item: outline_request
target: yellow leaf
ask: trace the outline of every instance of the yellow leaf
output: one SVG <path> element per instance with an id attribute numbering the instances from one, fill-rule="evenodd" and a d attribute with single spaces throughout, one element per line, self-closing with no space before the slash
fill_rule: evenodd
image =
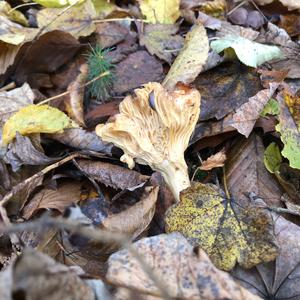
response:
<path id="1" fill-rule="evenodd" d="M 28 26 L 28 22 L 26 18 L 20 11 L 16 10 L 12 10 L 10 4 L 5 1 L 0 1 L 0 14 L 4 16 L 7 16 L 10 20 L 18 23 L 25 26 Z"/>
<path id="2" fill-rule="evenodd" d="M 76 5 L 84 2 L 86 0 L 35 0 L 33 1 L 45 7 L 52 8 L 58 8 L 63 7 L 69 5 Z"/>
<path id="3" fill-rule="evenodd" d="M 223 16 L 226 10 L 226 1 L 224 0 L 214 0 L 212 1 L 208 1 L 204 3 L 200 6 L 201 11 L 202 11 L 207 14 L 216 17 L 218 17 Z"/>
<path id="4" fill-rule="evenodd" d="M 180 7 L 180 0 L 142 0 L 140 3 L 140 8 L 143 15 L 145 15 L 147 21 L 154 24 L 158 23 L 163 24 L 174 24 L 179 17 L 180 15 L 179 5 Z"/>
<path id="5" fill-rule="evenodd" d="M 33 133 L 57 133 L 61 132 L 66 128 L 73 128 L 79 126 L 71 120 L 68 116 L 56 108 L 46 105 L 30 105 L 21 109 L 16 113 L 10 117 L 4 125 L 3 130 L 3 143 L 7 144 L 13 140 L 18 132 L 22 135 L 25 135 Z"/>
<path id="6" fill-rule="evenodd" d="M 275 259 L 277 254 L 277 248 L 274 241 L 271 216 L 265 212 L 262 208 L 252 205 L 246 207 L 242 207 L 233 200 L 222 197 L 218 188 L 212 185 L 197 183 L 193 183 L 191 187 L 183 191 L 180 196 L 181 201 L 172 208 L 170 210 L 166 218 L 166 232 L 180 231 L 193 244 L 199 245 L 210 257 L 214 264 L 219 268 L 225 270 L 231 270 L 237 262 L 243 267 L 250 268 L 260 263 L 270 261 Z"/>

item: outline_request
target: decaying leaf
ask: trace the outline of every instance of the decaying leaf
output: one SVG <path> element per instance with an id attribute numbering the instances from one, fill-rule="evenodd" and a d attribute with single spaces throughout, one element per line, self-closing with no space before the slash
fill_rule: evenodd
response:
<path id="1" fill-rule="evenodd" d="M 226 273 L 217 269 L 211 262 L 203 250 L 200 250 L 196 255 L 192 247 L 180 233 L 173 233 L 171 234 L 164 234 L 143 239 L 133 244 L 136 251 L 143 257 L 145 261 L 153 271 L 157 279 L 162 282 L 171 298 L 189 299 L 218 300 L 229 298 L 237 300 L 248 299 L 260 299 L 236 284 L 234 280 Z M 109 265 L 106 278 L 111 283 L 139 291 L 138 297 L 151 300 L 156 295 L 155 299 L 162 299 L 161 292 L 155 284 L 144 271 L 139 262 L 128 250 L 122 250 L 110 256 L 108 263 Z M 121 299 L 130 299 L 130 295 Z M 115 297 L 119 299 L 118 295 L 121 291 Z"/>
<path id="2" fill-rule="evenodd" d="M 239 107 L 233 115 L 231 127 L 232 126 L 238 130 L 242 134 L 248 137 L 252 131 L 256 121 L 259 117 L 263 109 L 273 95 L 277 88 L 280 83 L 270 83 L 270 89 L 265 89 L 259 92 L 253 97 L 249 98 L 249 101 Z"/>
<path id="3" fill-rule="evenodd" d="M 147 229 L 150 223 L 153 218 L 155 211 L 155 206 L 157 199 L 159 187 L 146 187 L 144 191 L 140 200 L 135 204 L 124 211 L 117 214 L 112 215 L 103 220 L 101 227 L 111 232 L 117 232 L 127 234 L 134 240 Z"/>
<path id="4" fill-rule="evenodd" d="M 85 63 L 79 67 L 80 72 L 78 76 L 76 78 L 68 87 L 68 91 L 70 92 L 69 96 L 69 100 L 67 104 L 67 111 L 69 115 L 74 121 L 83 126 L 85 125 L 84 118 L 84 110 L 83 106 L 84 94 L 84 87 L 83 87 L 86 81 L 88 72 L 88 67 Z"/>
<path id="5" fill-rule="evenodd" d="M 159 60 L 152 56 L 146 51 L 142 50 L 129 54 L 127 58 L 120 62 L 116 67 L 115 73 L 116 79 L 114 83 L 113 91 L 118 94 L 122 94 L 140 86 L 146 83 L 155 81 L 159 82 L 162 78 L 163 73 L 163 69 L 162 64 Z"/>
<path id="6" fill-rule="evenodd" d="M 153 54 L 157 55 L 160 59 L 164 60 L 170 64 L 171 64 L 173 57 L 177 55 L 177 53 L 181 50 L 183 43 L 183 38 L 179 35 L 175 35 L 180 27 L 176 24 L 157 24 L 151 25 L 153 24 L 149 24 L 144 26 L 143 32 L 140 36 L 140 45 L 145 46 L 149 52 L 153 55 Z"/>
<path id="7" fill-rule="evenodd" d="M 53 107 L 46 105 L 28 105 L 20 110 L 9 118 L 4 125 L 3 130 L 3 143 L 7 144 L 12 141 L 15 137 L 17 132 L 23 135 L 34 133 L 57 133 L 61 132 L 66 128 L 73 128 L 78 126 L 61 111 Z"/>
<path id="8" fill-rule="evenodd" d="M 181 82 L 187 84 L 192 82 L 197 76 L 201 71 L 205 63 L 208 56 L 208 52 L 209 48 L 208 39 L 206 31 L 202 24 L 194 26 L 190 32 L 186 36 L 183 48 L 173 63 L 168 73 L 163 82 L 163 85 L 168 89 L 173 89 L 178 82 Z"/>
<path id="9" fill-rule="evenodd" d="M 267 264 L 262 264 L 253 269 L 247 270 L 237 267 L 233 272 L 234 277 L 239 280 L 240 284 L 244 286 L 253 293 L 265 299 L 273 298 L 274 299 L 299 299 L 300 291 L 299 281 L 300 265 L 300 247 L 299 243 L 300 239 L 300 228 L 295 224 L 281 217 L 274 215 L 275 231 L 279 247 L 279 253 L 275 261 Z"/>
<path id="10" fill-rule="evenodd" d="M 89 176 L 107 186 L 109 186 L 115 189 L 122 189 L 120 190 L 129 189 L 138 186 L 147 181 L 150 178 L 135 171 L 127 169 L 123 167 L 99 161 L 94 161 L 82 159 L 78 159 L 77 163 L 81 170 L 82 171 Z"/>
<path id="11" fill-rule="evenodd" d="M 78 300 L 84 299 L 89 300 L 96 299 L 93 290 L 79 277 L 80 271 L 75 269 L 71 269 L 64 265 L 56 262 L 51 258 L 43 254 L 32 249 L 26 249 L 18 257 L 8 269 L 0 273 L 0 281 L 1 283 L 5 282 L 5 298 L 0 298 L 3 300 L 9 300 L 18 295 L 22 295 L 28 299 L 40 299 L 51 300 L 55 299 Z M 3 290 L 1 286 L 1 292 Z"/>
<path id="12" fill-rule="evenodd" d="M 282 155 L 288 159 L 291 167 L 295 168 L 300 169 L 300 120 L 299 109 L 300 97 L 293 97 L 290 95 L 286 94 L 284 95 L 279 95 L 277 98 L 280 108 L 279 120 L 279 124 L 276 126 L 276 130 L 281 133 L 281 139 L 284 144 L 284 147 L 282 151 Z"/>
<path id="13" fill-rule="evenodd" d="M 44 151 L 40 143 L 40 139 L 38 135 L 32 135 L 29 137 L 21 135 L 17 132 L 15 141 L 9 144 L 7 152 L 5 154 L 4 161 L 12 165 L 12 169 L 15 173 L 23 165 L 46 165 L 54 162 L 60 159 L 57 157 L 52 158 L 45 155 Z"/>
<path id="14" fill-rule="evenodd" d="M 57 210 L 62 213 L 67 207 L 80 201 L 81 189 L 81 184 L 74 182 L 66 182 L 61 185 L 56 189 L 45 188 L 36 193 L 29 201 L 24 207 L 22 211 L 22 217 L 28 220 L 41 209 L 53 209 Z"/>
<path id="15" fill-rule="evenodd" d="M 226 155 L 224 149 L 215 154 L 210 156 L 207 160 L 203 161 L 200 167 L 201 170 L 210 170 L 217 167 L 223 167 L 226 159 Z"/>
<path id="16" fill-rule="evenodd" d="M 166 217 L 166 232 L 178 231 L 185 235 L 189 241 L 195 245 L 199 245 L 209 256 L 213 263 L 219 268 L 225 270 L 231 270 L 237 262 L 243 267 L 250 268 L 260 263 L 275 260 L 277 253 L 277 249 L 272 230 L 272 220 L 269 214 L 256 206 L 251 204 L 242 206 L 238 203 L 238 200 L 228 199 L 221 195 L 216 186 L 194 182 L 191 187 L 181 192 L 180 198 L 180 202 L 170 209 Z"/>
<path id="17" fill-rule="evenodd" d="M 268 206 L 277 207 L 281 206 L 282 191 L 278 185 L 278 183 L 270 173 L 266 169 L 264 165 L 264 152 L 265 150 L 261 138 L 254 133 L 247 139 L 244 138 L 238 142 L 227 152 L 226 173 L 228 189 L 232 197 L 241 203 L 249 201 L 248 196 L 251 192 L 264 199 Z"/>
<path id="18" fill-rule="evenodd" d="M 34 96 L 34 94 L 30 87 L 27 83 L 24 83 L 21 87 L 13 89 L 14 90 L 0 92 L 0 99 L 1 103 L 0 110 L 0 123 L 2 124 L 8 120 L 11 115 L 15 113 L 20 109 L 28 105 L 33 104 Z"/>
<path id="19" fill-rule="evenodd" d="M 241 62 L 248 66 L 255 67 L 259 66 L 265 62 L 270 60 L 282 58 L 283 54 L 277 46 L 272 46 L 260 44 L 239 36 L 227 36 L 227 37 L 217 40 L 211 42 L 211 48 L 215 51 L 219 53 L 225 50 L 225 49 L 232 48 Z"/>
<path id="20" fill-rule="evenodd" d="M 180 1 L 178 0 L 140 0 L 140 8 L 143 15 L 146 16 L 146 20 L 154 24 L 158 23 L 163 24 L 172 24 L 176 22 L 180 15 L 179 7 L 180 5 Z"/>
<path id="21" fill-rule="evenodd" d="M 85 0 L 84 3 L 74 6 L 65 11 L 62 14 L 61 13 L 65 8 L 47 8 L 43 9 L 38 12 L 37 17 L 38 26 L 41 28 L 45 27 L 49 31 L 59 30 L 67 32 L 78 38 L 82 36 L 87 36 L 95 31 L 95 25 L 92 19 L 96 17 L 96 11 L 94 6 L 91 0 Z M 60 14 L 58 18 L 55 17 Z M 49 22 L 50 19 L 53 22 Z"/>
<path id="22" fill-rule="evenodd" d="M 85 150 L 105 153 L 110 154 L 112 148 L 112 144 L 103 142 L 95 133 L 94 131 L 90 132 L 85 130 L 81 128 L 70 128 L 72 129 L 67 129 L 62 133 L 57 133 L 49 135 L 50 138 L 60 142 L 70 147 L 82 150 Z"/>

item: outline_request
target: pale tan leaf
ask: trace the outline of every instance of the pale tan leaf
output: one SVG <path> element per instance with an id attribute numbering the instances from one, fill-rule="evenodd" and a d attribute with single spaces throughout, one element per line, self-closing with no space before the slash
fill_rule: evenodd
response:
<path id="1" fill-rule="evenodd" d="M 0 42 L 0 75 L 4 73 L 10 65 L 12 65 L 17 54 L 21 46 L 9 44 L 2 42 Z"/>
<path id="2" fill-rule="evenodd" d="M 96 13 L 95 8 L 91 0 L 86 0 L 85 2 L 79 5 L 74 6 L 67 10 L 57 18 L 55 17 L 62 12 L 66 8 L 46 8 L 39 11 L 37 15 L 37 20 L 39 28 L 47 27 L 47 31 L 57 30 L 61 30 L 69 33 L 78 38 L 82 36 L 87 36 L 94 32 L 96 28 L 92 18 L 96 18 Z M 54 21 L 49 23 L 49 20 L 54 20 Z"/>
<path id="3" fill-rule="evenodd" d="M 187 84 L 192 82 L 201 71 L 207 59 L 209 47 L 207 34 L 205 29 L 202 24 L 194 26 L 191 31 L 187 34 L 183 48 L 173 63 L 168 73 L 163 82 L 163 85 L 168 89 L 173 89 L 179 81 L 180 82 Z"/>
<path id="4" fill-rule="evenodd" d="M 165 234 L 143 239 L 133 244 L 134 248 L 152 270 L 157 280 L 163 284 L 171 298 L 213 300 L 229 299 L 234 300 L 257 300 L 261 298 L 255 296 L 240 286 L 231 278 L 229 274 L 219 270 L 213 265 L 204 251 L 200 249 L 197 254 L 193 250 L 193 248 L 181 234 L 177 233 Z M 128 250 L 122 250 L 111 255 L 108 262 L 108 266 L 107 278 L 112 284 L 140 291 L 139 296 L 144 296 L 140 299 L 154 299 L 152 296 L 156 296 L 162 300 L 160 291 L 156 285 L 144 271 L 139 262 Z M 133 299 L 130 296 L 122 299 Z"/>
<path id="5" fill-rule="evenodd" d="M 224 149 L 215 154 L 210 156 L 207 160 L 203 161 L 202 165 L 200 167 L 201 170 L 205 170 L 207 171 L 217 167 L 223 167 L 226 159 L 226 155 Z"/>
<path id="6" fill-rule="evenodd" d="M 239 107 L 234 114 L 232 118 L 232 122 L 231 126 L 232 126 L 238 130 L 238 132 L 248 137 L 252 131 L 257 119 L 259 118 L 261 112 L 278 87 L 279 83 L 270 83 L 270 89 L 265 89 L 259 92 L 254 96 L 248 99 L 250 100 Z"/>

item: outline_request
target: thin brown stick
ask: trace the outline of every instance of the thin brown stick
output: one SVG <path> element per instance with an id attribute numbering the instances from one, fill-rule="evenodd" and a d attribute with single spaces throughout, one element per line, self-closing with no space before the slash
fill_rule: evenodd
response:
<path id="1" fill-rule="evenodd" d="M 72 91 L 70 90 L 54 96 L 46 99 L 38 103 L 37 105 L 42 105 L 51 101 L 59 98 L 69 94 Z M 81 90 L 80 89 L 87 86 L 101 78 L 109 75 L 110 73 L 109 71 L 105 71 L 98 76 L 91 80 L 86 83 L 85 84 L 78 87 L 77 90 Z"/>
<path id="2" fill-rule="evenodd" d="M 150 23 L 149 21 L 141 19 L 129 18 L 112 18 L 110 19 L 101 19 L 99 20 L 95 19 L 94 18 L 93 23 L 103 23 L 107 22 L 122 21 L 135 21 L 145 23 Z"/>
<path id="3" fill-rule="evenodd" d="M 140 264 L 143 270 L 155 284 L 159 290 L 163 299 L 171 299 L 168 290 L 163 281 L 158 278 L 158 275 L 153 273 L 153 270 L 136 249 L 131 245 L 131 241 L 129 236 L 120 233 L 103 230 L 85 226 L 77 222 L 61 218 L 55 218 L 45 217 L 38 220 L 34 221 L 17 224 L 11 224 L 7 226 L 0 226 L 0 233 L 14 234 L 25 231 L 38 231 L 41 229 L 45 230 L 47 228 L 56 228 L 78 234 L 95 241 L 104 242 L 113 242 L 118 244 L 128 249 L 131 254 Z"/>

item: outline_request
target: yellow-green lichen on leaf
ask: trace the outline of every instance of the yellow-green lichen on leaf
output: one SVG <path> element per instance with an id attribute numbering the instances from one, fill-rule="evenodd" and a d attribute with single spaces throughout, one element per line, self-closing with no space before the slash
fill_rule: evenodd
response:
<path id="1" fill-rule="evenodd" d="M 166 217 L 166 231 L 169 232 L 177 231 L 183 233 L 192 244 L 200 246 L 208 254 L 215 265 L 219 268 L 225 270 L 231 270 L 237 262 L 243 267 L 250 268 L 260 263 L 270 261 L 275 259 L 277 254 L 277 247 L 274 241 L 271 216 L 262 209 L 252 205 L 243 208 L 233 200 L 224 198 L 221 194 L 217 187 L 207 184 L 197 183 L 193 183 L 191 187 L 183 191 L 180 196 L 180 202 L 170 209 Z"/>

